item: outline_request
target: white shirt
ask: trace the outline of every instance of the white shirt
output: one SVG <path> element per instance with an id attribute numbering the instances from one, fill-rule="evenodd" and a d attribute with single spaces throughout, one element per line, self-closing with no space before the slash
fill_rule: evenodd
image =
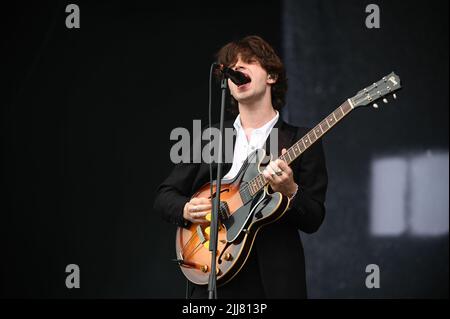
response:
<path id="1" fill-rule="evenodd" d="M 276 111 L 276 115 L 272 119 L 262 126 L 253 130 L 251 133 L 250 140 L 248 141 L 244 130 L 242 127 L 240 115 L 238 115 L 234 122 L 234 127 L 236 131 L 236 141 L 234 149 L 232 166 L 230 170 L 222 179 L 231 179 L 235 177 L 239 171 L 247 157 L 253 152 L 257 149 L 262 148 L 272 129 L 278 121 L 280 112 Z"/>

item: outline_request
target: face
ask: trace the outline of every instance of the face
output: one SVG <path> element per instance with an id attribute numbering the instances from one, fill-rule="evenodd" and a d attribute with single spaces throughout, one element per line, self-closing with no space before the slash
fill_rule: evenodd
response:
<path id="1" fill-rule="evenodd" d="M 242 61 L 240 55 L 235 65 L 231 66 L 234 70 L 240 71 L 250 77 L 251 82 L 240 86 L 235 85 L 232 81 L 228 80 L 228 84 L 232 95 L 239 103 L 248 104 L 259 101 L 266 95 L 270 94 L 271 84 L 275 83 L 275 80 L 271 77 L 267 73 L 256 59 L 247 62 Z"/>

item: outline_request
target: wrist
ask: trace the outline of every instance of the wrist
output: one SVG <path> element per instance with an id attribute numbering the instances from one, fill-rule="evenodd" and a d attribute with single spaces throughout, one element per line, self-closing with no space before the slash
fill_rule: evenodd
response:
<path id="1" fill-rule="evenodd" d="M 288 193 L 287 197 L 291 200 L 295 197 L 298 191 L 298 184 L 294 183 L 294 185 L 291 192 L 289 193 Z"/>

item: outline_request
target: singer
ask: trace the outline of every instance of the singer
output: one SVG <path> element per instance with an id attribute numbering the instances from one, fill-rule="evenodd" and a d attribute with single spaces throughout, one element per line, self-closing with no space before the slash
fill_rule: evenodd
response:
<path id="1" fill-rule="evenodd" d="M 306 150 L 291 166 L 279 159 L 270 162 L 265 168 L 263 173 L 273 191 L 279 192 L 290 199 L 289 209 L 279 220 L 263 228 L 256 237 L 250 254 L 241 270 L 230 282 L 218 287 L 217 294 L 219 298 L 307 298 L 305 267 L 305 260 L 299 230 L 309 234 L 317 231 L 324 220 L 325 212 L 325 201 L 328 179 L 324 152 L 320 140 Z M 216 56 L 223 72 L 229 72 L 228 84 L 231 96 L 231 110 L 236 116 L 234 121 L 225 122 L 224 127 L 233 128 L 236 132 L 236 139 L 234 144 L 233 163 L 223 165 L 224 179 L 232 178 L 238 174 L 243 162 L 254 149 L 261 148 L 270 149 L 266 146 L 272 131 L 278 130 L 278 152 L 282 153 L 310 129 L 303 127 L 295 127 L 283 121 L 280 112 L 285 103 L 285 96 L 287 89 L 287 81 L 283 64 L 273 48 L 264 40 L 257 36 L 248 36 L 240 40 L 229 43 L 222 47 Z M 180 227 L 186 227 L 191 223 L 207 223 L 205 216 L 211 211 L 211 202 L 204 198 L 191 198 L 198 188 L 209 181 L 209 166 L 205 163 L 181 163 L 176 165 L 165 181 L 158 187 L 154 207 L 168 221 Z M 208 298 L 207 287 L 190 284 L 187 298 Z"/>

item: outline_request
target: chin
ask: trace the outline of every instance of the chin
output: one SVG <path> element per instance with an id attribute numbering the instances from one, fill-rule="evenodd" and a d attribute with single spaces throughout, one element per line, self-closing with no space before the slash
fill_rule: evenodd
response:
<path id="1" fill-rule="evenodd" d="M 246 90 L 246 91 L 236 93 L 234 97 L 238 102 L 240 101 L 244 102 L 253 98 L 254 94 L 254 92 L 250 90 Z"/>

